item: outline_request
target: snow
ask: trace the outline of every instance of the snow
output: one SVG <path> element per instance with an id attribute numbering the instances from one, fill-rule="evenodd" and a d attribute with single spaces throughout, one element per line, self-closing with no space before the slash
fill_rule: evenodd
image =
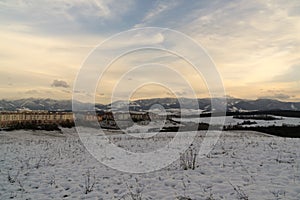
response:
<path id="1" fill-rule="evenodd" d="M 180 125 L 171 123 L 169 120 L 162 120 L 160 121 L 157 120 L 149 122 L 149 124 L 142 125 L 134 124 L 134 125 L 127 128 L 124 131 L 129 134 L 132 133 L 146 133 L 149 135 L 151 134 L 148 132 L 154 132 L 150 130 L 160 130 L 164 127 L 177 127 L 182 125 Z"/>
<path id="2" fill-rule="evenodd" d="M 132 199 L 142 194 L 142 199 L 179 199 L 187 196 L 193 199 L 252 199 L 300 199 L 300 139 L 294 139 L 271 137 L 255 132 L 238 131 L 234 132 L 223 132 L 213 150 L 205 157 L 197 157 L 195 170 L 185 170 L 181 169 L 179 160 L 164 168 L 153 172 L 141 174 L 133 174 L 114 170 L 100 163 L 86 150 L 74 129 L 63 129 L 63 133 L 42 131 L 28 131 L 0 132 L 0 199 Z M 161 133 L 154 139 L 150 138 L 132 137 L 116 132 L 107 132 L 109 140 L 119 147 L 141 152 L 152 151 L 167 144 L 175 133 Z M 85 194 L 87 177 L 90 177 L 91 183 L 95 183 L 92 191 Z M 196 144 L 201 144 L 206 132 L 197 132 Z M 86 129 L 87 134 L 95 131 L 91 129 Z"/>
<path id="3" fill-rule="evenodd" d="M 198 115 L 201 115 L 199 114 L 203 113 L 204 110 L 199 109 L 195 110 L 197 109 L 177 109 L 173 108 L 175 109 L 166 109 L 166 113 L 169 114 L 180 114 L 182 116 Z"/>
<path id="4" fill-rule="evenodd" d="M 258 124 L 246 125 L 242 125 L 246 127 L 253 126 L 265 126 L 263 127 L 271 126 L 276 125 L 274 126 L 290 125 L 300 125 L 300 118 L 285 117 L 273 116 L 279 119 L 273 120 L 268 120 L 270 121 L 263 120 L 245 119 L 241 119 L 233 118 L 233 116 L 226 116 L 225 123 L 224 125 L 238 125 L 236 124 L 241 123 L 244 121 L 254 121 Z M 200 118 L 184 118 L 178 119 L 180 118 L 174 118 L 173 120 L 177 121 L 188 122 L 195 122 L 210 123 L 211 117 L 202 117 Z M 214 120 L 215 124 L 221 124 L 223 117 L 214 117 Z M 269 115 L 272 116 L 274 115 Z"/>

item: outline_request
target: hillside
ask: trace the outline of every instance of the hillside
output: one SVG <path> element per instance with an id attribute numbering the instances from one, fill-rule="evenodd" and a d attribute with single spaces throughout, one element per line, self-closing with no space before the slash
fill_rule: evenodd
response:
<path id="1" fill-rule="evenodd" d="M 231 112 L 258 111 L 285 110 L 300 111 L 300 102 L 284 102 L 276 100 L 270 99 L 264 99 L 250 100 L 231 98 L 227 99 L 221 98 L 214 98 L 215 106 L 214 111 L 222 110 L 226 105 L 227 111 Z M 151 106 L 158 104 L 162 106 L 166 109 L 177 109 L 181 108 L 186 109 L 192 109 L 197 108 L 197 102 L 199 106 L 198 109 L 208 112 L 212 112 L 211 103 L 211 99 L 207 98 L 197 99 L 182 98 L 178 99 L 172 98 L 153 98 L 149 99 L 136 100 L 128 103 L 131 110 L 147 110 L 151 108 Z M 44 99 L 40 99 L 28 98 L 30 99 L 8 100 L 0 100 L 0 110 L 4 110 L 13 111 L 21 109 L 36 110 L 48 110 L 52 111 L 63 110 L 72 110 L 72 100 L 64 100 Z M 124 101 L 118 101 L 108 105 L 98 104 L 95 106 L 97 110 L 108 109 L 119 109 L 121 110 L 127 108 L 128 102 Z M 78 102 L 74 102 L 83 109 L 90 110 L 94 108 L 93 104 Z"/>

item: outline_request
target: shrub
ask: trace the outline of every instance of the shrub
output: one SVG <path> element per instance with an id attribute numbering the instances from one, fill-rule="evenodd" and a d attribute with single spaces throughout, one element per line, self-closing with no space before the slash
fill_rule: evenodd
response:
<path id="1" fill-rule="evenodd" d="M 180 167 L 185 170 L 191 169 L 194 170 L 196 166 L 196 159 L 198 154 L 197 154 L 195 149 L 194 149 L 192 145 L 185 151 L 185 152 L 180 154 Z"/>

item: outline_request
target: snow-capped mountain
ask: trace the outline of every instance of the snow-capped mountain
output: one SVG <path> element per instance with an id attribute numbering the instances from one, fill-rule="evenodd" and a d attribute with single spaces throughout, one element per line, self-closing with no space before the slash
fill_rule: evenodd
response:
<path id="1" fill-rule="evenodd" d="M 99 104 L 93 105 L 88 103 L 74 102 L 82 108 L 89 110 L 96 108 L 96 110 L 123 110 L 128 108 L 131 110 L 149 110 L 152 106 L 157 104 L 167 109 L 193 109 L 197 108 L 206 112 L 217 111 L 225 109 L 230 112 L 257 111 L 282 110 L 287 110 L 300 111 L 300 102 L 284 102 L 276 100 L 268 99 L 247 100 L 234 98 L 218 98 L 208 99 L 210 98 L 196 99 L 182 98 L 178 99 L 172 98 L 154 98 L 150 99 L 144 99 L 132 101 L 117 101 L 107 105 Z M 4 110 L 13 111 L 22 109 L 33 110 L 48 110 L 52 111 L 57 110 L 72 110 L 72 101 L 70 100 L 37 99 L 29 98 L 30 99 L 8 100 L 0 100 L 0 110 Z M 214 107 L 212 110 L 212 100 Z"/>
<path id="2" fill-rule="evenodd" d="M 59 111 L 71 111 L 72 109 L 72 101 L 70 100 L 63 100 L 45 99 L 41 99 L 27 98 L 29 99 L 9 100 L 0 100 L 0 110 L 10 111 L 25 110 L 40 110 Z M 94 107 L 92 104 L 79 102 L 73 102 L 76 104 L 80 105 L 81 108 L 90 109 Z M 97 107 L 102 107 L 102 105 L 97 103 Z"/>
<path id="3" fill-rule="evenodd" d="M 134 102 L 138 103 L 141 107 L 141 108 L 145 110 L 149 109 L 152 105 L 157 104 L 162 105 L 165 109 L 180 108 L 188 109 L 195 108 L 197 103 L 198 103 L 200 109 L 208 112 L 222 110 L 225 106 L 227 111 L 233 112 L 254 111 L 258 111 L 281 110 L 289 110 L 300 111 L 300 102 L 282 102 L 277 100 L 267 99 L 248 100 L 232 98 L 224 99 L 226 98 L 217 98 L 211 99 L 207 98 L 199 99 L 195 100 L 186 98 L 177 100 L 178 99 L 164 98 L 159 99 L 152 99 L 138 100 Z M 212 110 L 212 100 L 214 107 Z"/>

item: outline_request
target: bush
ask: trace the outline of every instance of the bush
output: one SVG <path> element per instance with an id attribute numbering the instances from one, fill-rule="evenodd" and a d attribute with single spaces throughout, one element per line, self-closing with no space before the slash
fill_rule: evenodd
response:
<path id="1" fill-rule="evenodd" d="M 197 154 L 195 149 L 194 149 L 192 145 L 186 150 L 186 152 L 180 154 L 180 167 L 185 170 L 191 169 L 194 170 L 196 166 L 196 158 L 198 154 Z"/>

